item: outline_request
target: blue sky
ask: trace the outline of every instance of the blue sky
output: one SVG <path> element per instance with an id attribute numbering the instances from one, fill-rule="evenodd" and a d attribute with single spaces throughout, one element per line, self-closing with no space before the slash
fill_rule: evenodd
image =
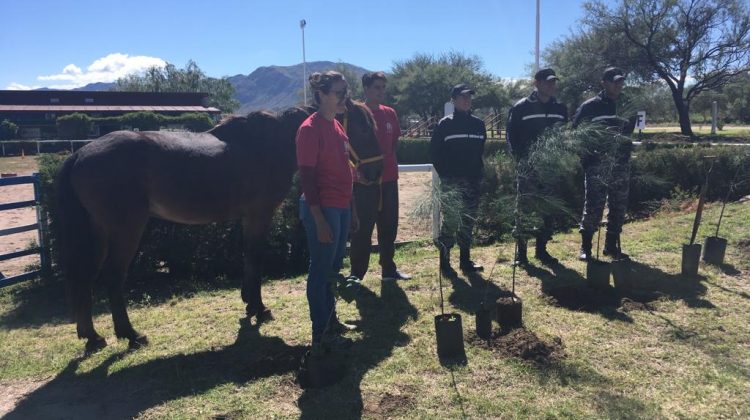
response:
<path id="1" fill-rule="evenodd" d="M 0 27 L 0 89 L 48 87 L 70 88 L 98 81 L 112 81 L 122 75 L 166 62 L 182 67 L 191 58 L 210 76 L 217 77 L 250 73 L 259 66 L 296 64 L 302 62 L 300 19 L 306 19 L 308 24 L 305 30 L 307 60 L 345 61 L 373 70 L 389 70 L 395 61 L 408 59 L 418 52 L 438 54 L 452 50 L 480 56 L 491 73 L 506 78 L 524 77 L 533 61 L 535 10 L 535 0 L 485 0 L 445 1 L 399 0 L 362 1 L 220 0 L 215 1 L 173 0 L 97 0 L 5 0 L 0 2 L 3 18 Z M 581 0 L 542 0 L 541 47 L 571 32 L 582 15 Z"/>

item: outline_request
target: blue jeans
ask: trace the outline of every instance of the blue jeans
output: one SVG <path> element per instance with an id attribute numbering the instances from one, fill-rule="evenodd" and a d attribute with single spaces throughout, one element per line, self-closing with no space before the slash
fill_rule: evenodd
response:
<path id="1" fill-rule="evenodd" d="M 351 209 L 321 207 L 321 211 L 330 227 L 333 239 L 332 243 L 322 243 L 318 241 L 315 221 L 308 205 L 304 199 L 300 199 L 300 217 L 306 232 L 310 259 L 309 272 L 307 280 L 307 296 L 312 324 L 313 340 L 318 340 L 322 335 L 329 321 L 335 312 L 335 299 L 329 283 L 328 278 L 331 273 L 337 273 L 341 269 L 346 250 L 346 244 L 351 218 Z"/>

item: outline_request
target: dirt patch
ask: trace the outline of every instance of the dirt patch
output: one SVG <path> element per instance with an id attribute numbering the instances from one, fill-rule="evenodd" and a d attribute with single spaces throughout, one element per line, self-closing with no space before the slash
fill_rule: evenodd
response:
<path id="1" fill-rule="evenodd" d="M 431 220 L 419 220 L 412 215 L 420 202 L 427 198 L 431 190 L 432 175 L 428 172 L 408 172 L 399 174 L 399 222 L 397 238 L 397 242 L 411 241 L 419 239 L 431 238 Z M 373 239 L 373 243 L 377 243 L 377 237 L 375 233 Z"/>
<path id="2" fill-rule="evenodd" d="M 372 399 L 368 398 L 370 402 L 365 402 L 364 411 L 367 415 L 379 418 L 389 418 L 407 410 L 411 407 L 415 407 L 415 402 L 414 398 L 408 395 L 400 394 L 395 394 L 387 391 L 378 401 L 377 396 L 372 396 Z"/>
<path id="3" fill-rule="evenodd" d="M 625 312 L 640 311 L 647 311 L 651 312 L 657 310 L 654 306 L 647 302 L 640 302 L 627 298 L 623 298 L 620 305 L 620 309 Z"/>
<path id="4" fill-rule="evenodd" d="M 737 245 L 740 250 L 744 255 L 749 256 L 750 256 L 750 238 L 746 238 L 748 239 L 743 239 L 739 241 L 738 241 Z"/>
<path id="5" fill-rule="evenodd" d="M 3 417 L 12 411 L 22 399 L 47 383 L 49 380 L 21 380 L 17 381 L 0 382 L 0 417 Z"/>
<path id="6" fill-rule="evenodd" d="M 34 208 L 23 208 L 19 209 L 7 210 L 0 212 L 0 229 L 4 229 L 32 224 L 36 222 L 36 212 Z M 38 237 L 37 231 L 28 231 L 1 237 L 0 242 L 0 254 L 4 254 L 27 249 L 31 243 L 35 243 Z M 0 204 L 33 200 L 34 196 L 32 183 L 0 187 Z M 27 266 L 41 263 L 37 254 L 18 258 L 0 262 L 0 273 L 6 276 L 11 276 L 24 273 Z"/>
<path id="7" fill-rule="evenodd" d="M 517 358 L 538 365 L 547 365 L 561 360 L 565 358 L 565 348 L 560 337 L 553 337 L 551 342 L 546 342 L 538 338 L 536 334 L 524 328 L 520 328 L 512 330 L 506 334 L 499 331 L 494 332 L 492 336 L 489 340 L 484 340 L 475 335 L 468 340 L 473 344 L 490 349 L 506 357 Z"/>

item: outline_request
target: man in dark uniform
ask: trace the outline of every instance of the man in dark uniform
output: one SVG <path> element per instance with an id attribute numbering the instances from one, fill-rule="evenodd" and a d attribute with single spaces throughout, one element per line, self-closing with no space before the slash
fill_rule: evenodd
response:
<path id="1" fill-rule="evenodd" d="M 517 102 L 511 109 L 509 113 L 507 128 L 507 140 L 519 170 L 517 174 L 517 190 L 520 198 L 525 194 L 532 194 L 545 188 L 534 175 L 533 168 L 522 169 L 527 162 L 531 148 L 543 132 L 551 126 L 564 124 L 568 121 L 566 105 L 556 102 L 557 82 L 558 78 L 552 69 L 547 68 L 538 71 L 534 77 L 534 84 L 535 90 L 527 97 Z M 549 254 L 546 248 L 546 243 L 552 238 L 554 218 L 552 214 L 542 214 L 543 226 L 535 231 L 536 242 L 535 257 L 544 264 L 554 264 L 559 261 Z M 520 264 L 528 264 L 526 241 L 521 226 L 516 226 L 518 253 L 516 262 Z M 522 213 L 529 211 L 522 203 L 526 200 L 521 199 L 519 208 L 515 211 Z"/>
<path id="2" fill-rule="evenodd" d="M 465 272 L 481 271 L 483 267 L 473 262 L 470 257 L 470 250 L 473 228 L 478 206 L 481 181 L 483 177 L 483 154 L 486 137 L 486 130 L 484 122 L 471 114 L 472 96 L 475 92 L 464 83 L 452 87 L 451 96 L 454 107 L 454 113 L 441 119 L 434 131 L 431 139 L 430 152 L 432 162 L 440 178 L 442 188 L 459 191 L 463 207 L 460 218 L 460 222 L 443 220 L 437 245 L 440 249 L 440 269 L 448 275 L 456 275 L 450 264 L 450 250 L 457 240 L 460 250 L 460 269 Z"/>
<path id="3" fill-rule="evenodd" d="M 601 220 L 605 203 L 608 199 L 608 217 L 605 247 L 603 253 L 615 259 L 628 258 L 627 254 L 622 253 L 620 245 L 620 236 L 625 217 L 629 191 L 630 165 L 629 160 L 633 145 L 627 136 L 633 133 L 635 122 L 635 117 L 625 118 L 618 115 L 617 101 L 622 91 L 626 77 L 622 69 L 610 67 L 604 71 L 601 82 L 603 89 L 599 94 L 583 103 L 575 113 L 572 124 L 575 129 L 584 122 L 588 122 L 592 131 L 591 141 L 587 142 L 582 160 L 585 173 L 585 198 L 584 209 L 580 227 L 582 242 L 579 260 L 590 260 L 592 256 L 592 240 Z"/>

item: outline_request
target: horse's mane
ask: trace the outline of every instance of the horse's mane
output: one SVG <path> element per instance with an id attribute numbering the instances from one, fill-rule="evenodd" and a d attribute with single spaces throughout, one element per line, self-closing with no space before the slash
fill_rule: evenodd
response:
<path id="1" fill-rule="evenodd" d="M 225 118 L 215 127 L 207 131 L 226 143 L 234 143 L 244 141 L 248 139 L 260 139 L 277 136 L 280 123 L 276 116 L 267 111 L 256 111 L 244 116 L 230 116 Z"/>
<path id="2" fill-rule="evenodd" d="M 374 130 L 376 124 L 372 112 L 366 104 L 362 102 L 353 100 L 349 100 L 347 105 L 348 109 L 348 118 L 353 121 L 358 122 L 369 128 Z"/>

